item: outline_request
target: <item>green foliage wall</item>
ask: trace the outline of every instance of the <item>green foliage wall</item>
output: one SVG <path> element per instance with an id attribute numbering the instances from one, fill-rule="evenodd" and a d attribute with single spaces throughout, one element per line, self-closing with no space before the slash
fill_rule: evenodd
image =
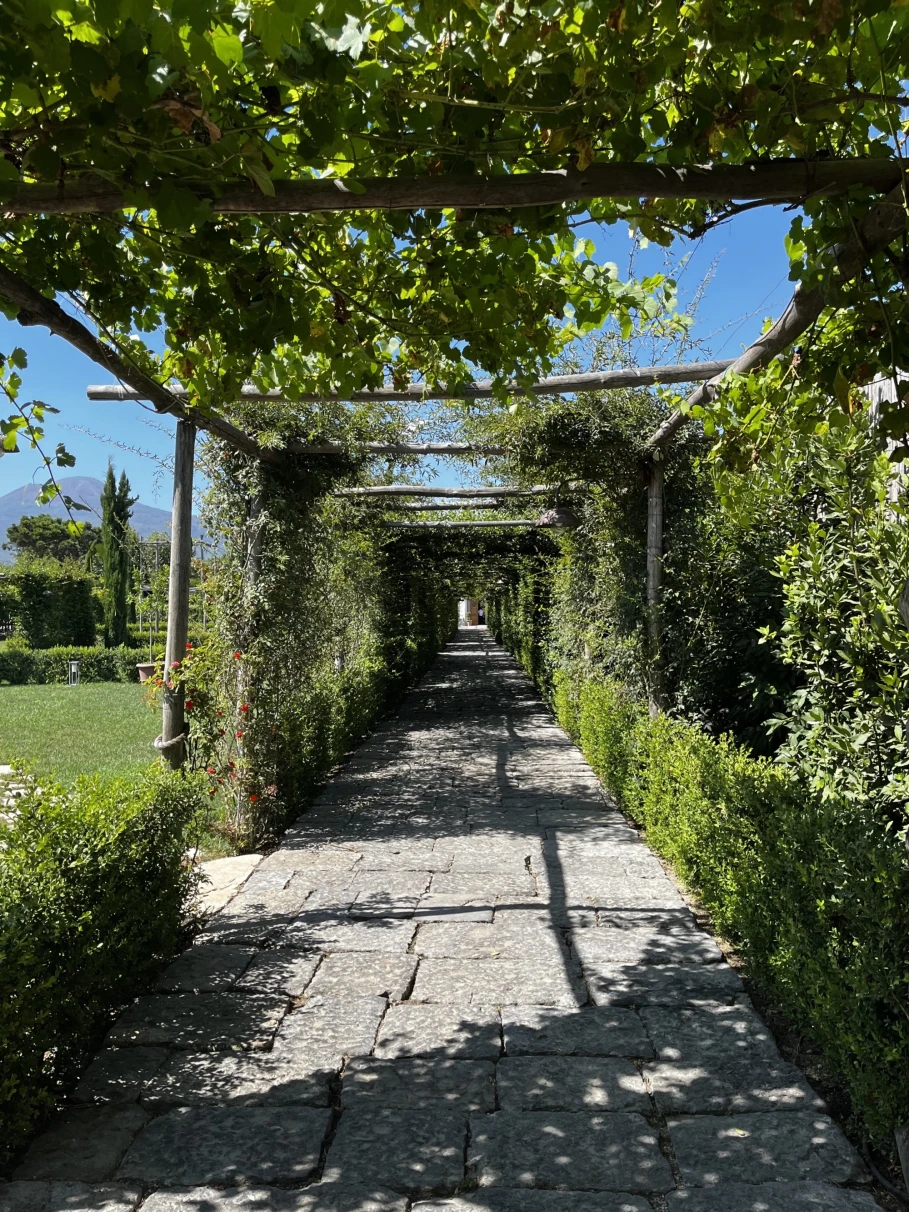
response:
<path id="1" fill-rule="evenodd" d="M 439 574 L 400 550 L 386 532 L 358 518 L 349 505 L 325 495 L 337 471 L 306 470 L 273 474 L 219 451 L 209 464 L 214 486 L 207 519 L 210 533 L 222 536 L 225 549 L 210 587 L 214 599 L 206 644 L 190 649 L 180 671 L 187 688 L 192 761 L 210 775 L 212 797 L 222 806 L 226 830 L 235 846 L 255 845 L 280 830 L 344 753 L 424 670 L 456 627 L 456 596 Z"/>
<path id="2" fill-rule="evenodd" d="M 17 633 L 23 636 L 34 649 L 63 645 L 92 645 L 95 641 L 95 614 L 92 597 L 92 582 L 89 575 L 51 560 L 21 562 L 0 573 L 0 614 L 14 622 Z"/>
<path id="3" fill-rule="evenodd" d="M 91 1053 L 106 1022 L 147 985 L 184 942 L 183 913 L 194 879 L 183 863 L 191 823 L 206 801 L 198 782 L 154 769 L 140 780 L 82 779 L 71 792 L 49 787 L 17 800 L 17 819 L 2 829 L 3 858 L 0 867 L 0 1164 L 8 1160 L 45 1115 Z"/>
<path id="4" fill-rule="evenodd" d="M 37 684 L 65 684 L 68 680 L 68 662 L 74 659 L 80 662 L 80 682 L 138 682 L 136 663 L 143 658 L 143 651 L 128 647 L 109 648 L 65 646 L 31 650 L 14 644 L 0 646 L 0 685 L 6 683 L 14 685 Z"/>

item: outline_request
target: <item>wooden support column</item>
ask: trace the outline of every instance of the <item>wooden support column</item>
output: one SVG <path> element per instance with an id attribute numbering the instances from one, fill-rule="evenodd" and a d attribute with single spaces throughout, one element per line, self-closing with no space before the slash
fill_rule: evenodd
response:
<path id="1" fill-rule="evenodd" d="M 663 546 L 664 465 L 661 449 L 656 449 L 648 463 L 647 500 L 646 577 L 646 596 L 647 624 L 650 671 L 650 712 L 652 716 L 657 716 L 663 707 L 664 693 L 661 658 L 662 634 Z"/>
<path id="2" fill-rule="evenodd" d="M 177 424 L 175 451 L 174 482 L 165 669 L 165 686 L 163 710 L 162 732 L 155 745 L 174 769 L 180 768 L 185 760 L 185 725 L 184 708 L 185 686 L 178 670 L 173 678 L 173 687 L 169 686 L 174 663 L 185 659 L 188 632 L 190 575 L 192 558 L 192 539 L 191 535 L 193 474 L 196 427 L 191 421 L 181 420 Z"/>

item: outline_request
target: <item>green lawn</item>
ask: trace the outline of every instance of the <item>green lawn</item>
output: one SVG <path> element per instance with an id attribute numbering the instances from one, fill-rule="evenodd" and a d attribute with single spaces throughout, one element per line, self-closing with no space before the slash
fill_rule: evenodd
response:
<path id="1" fill-rule="evenodd" d="M 62 685 L 0 686 L 0 764 L 15 758 L 34 761 L 39 772 L 53 773 L 61 782 L 71 782 L 80 774 L 97 772 L 112 775 L 129 774 L 154 760 L 155 754 L 151 743 L 160 730 L 158 716 L 143 698 L 144 690 L 140 685 L 112 683 L 88 683 L 75 687 Z"/>

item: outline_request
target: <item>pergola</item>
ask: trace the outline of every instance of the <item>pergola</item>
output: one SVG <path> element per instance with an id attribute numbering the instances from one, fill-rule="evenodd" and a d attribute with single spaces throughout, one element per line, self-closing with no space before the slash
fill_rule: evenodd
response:
<path id="1" fill-rule="evenodd" d="M 646 598 L 651 655 L 659 654 L 663 563 L 664 448 L 682 427 L 691 408 L 711 400 L 723 375 L 742 375 L 767 366 L 810 327 L 823 310 L 834 282 L 854 278 L 872 253 L 888 246 L 905 227 L 904 186 L 895 161 L 818 162 L 809 166 L 795 160 L 762 166 L 727 166 L 709 169 L 645 165 L 605 165 L 580 174 L 525 174 L 488 181 L 428 180 L 366 183 L 364 192 L 348 197 L 340 180 L 284 183 L 272 199 L 243 189 L 225 193 L 213 204 L 220 213 L 295 212 L 426 206 L 509 206 L 592 197 L 662 196 L 796 200 L 815 192 L 837 192 L 856 182 L 886 192 L 848 241 L 827 251 L 824 282 L 807 289 L 797 285 L 786 309 L 771 328 L 733 360 L 561 376 L 506 387 L 507 397 L 536 397 L 660 384 L 697 383 L 682 406 L 659 426 L 648 440 Z M 86 326 L 7 269 L 0 267 L 0 293 L 20 308 L 20 323 L 42 324 L 69 341 L 116 377 L 119 382 L 87 389 L 92 400 L 148 399 L 157 411 L 177 417 L 166 660 L 169 667 L 185 650 L 188 622 L 193 462 L 196 430 L 202 428 L 244 453 L 274 466 L 297 456 L 385 455 L 395 457 L 434 455 L 498 457 L 506 448 L 465 443 L 413 443 L 373 441 L 352 445 L 333 442 L 291 443 L 277 452 L 221 416 L 192 409 L 185 391 L 156 382 L 93 335 Z M 109 184 L 81 185 L 68 190 L 33 185 L 21 188 L 6 206 L 12 213 L 98 213 L 123 207 L 123 196 Z M 558 495 L 556 486 L 508 486 L 442 490 L 428 486 L 391 485 L 342 490 L 336 495 L 348 499 L 416 497 L 456 499 L 476 500 L 489 509 L 506 497 Z M 376 402 L 491 398 L 502 391 L 479 381 L 455 395 L 417 385 L 350 394 L 350 400 Z M 182 687 L 165 694 L 163 728 L 157 744 L 175 766 L 182 762 L 184 726 Z M 286 393 L 246 388 L 242 400 L 284 402 Z M 392 529 L 467 526 L 467 522 L 391 523 Z M 473 521 L 474 527 L 536 525 L 529 518 L 491 523 Z M 297 396 L 305 402 L 336 400 L 338 396 Z"/>

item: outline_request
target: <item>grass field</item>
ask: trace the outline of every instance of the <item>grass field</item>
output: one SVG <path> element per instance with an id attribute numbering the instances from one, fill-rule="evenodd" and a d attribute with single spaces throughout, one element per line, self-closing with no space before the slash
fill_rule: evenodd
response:
<path id="1" fill-rule="evenodd" d="M 144 690 L 140 685 L 113 683 L 89 683 L 75 687 L 60 685 L 0 686 L 0 763 L 7 763 L 13 758 L 34 761 L 37 771 L 55 775 L 60 782 L 69 783 L 82 773 L 129 774 L 153 761 L 155 756 L 151 743 L 160 730 L 158 716 L 143 699 Z"/>

